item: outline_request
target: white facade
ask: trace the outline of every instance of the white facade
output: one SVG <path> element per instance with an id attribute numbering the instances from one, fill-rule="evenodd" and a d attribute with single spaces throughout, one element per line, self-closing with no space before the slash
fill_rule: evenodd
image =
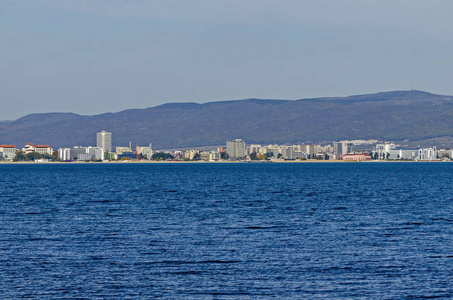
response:
<path id="1" fill-rule="evenodd" d="M 24 153 L 25 154 L 30 154 L 28 153 L 36 152 L 42 155 L 52 155 L 53 151 L 53 149 L 51 146 L 45 145 L 36 145 L 32 143 L 27 143 L 22 150 Z"/>
<path id="2" fill-rule="evenodd" d="M 102 148 L 98 147 L 88 147 L 87 149 L 87 153 L 91 155 L 93 160 L 103 160 L 104 158 L 104 150 Z"/>
<path id="3" fill-rule="evenodd" d="M 420 160 L 427 161 L 437 160 L 437 151 L 436 147 L 431 147 L 433 148 L 428 148 L 420 149 L 418 150 L 418 154 L 416 160 Z"/>
<path id="4" fill-rule="evenodd" d="M 259 153 L 259 152 L 262 147 L 261 145 L 255 144 L 251 144 L 251 145 L 247 147 L 247 155 L 249 155 L 253 153 Z"/>
<path id="5" fill-rule="evenodd" d="M 195 155 L 200 153 L 200 151 L 198 150 L 189 150 L 185 151 L 185 159 L 189 159 L 192 160 L 195 156 Z"/>
<path id="6" fill-rule="evenodd" d="M 398 159 L 396 158 L 391 158 L 391 152 L 393 152 L 393 156 L 392 157 L 397 155 L 399 155 L 394 153 L 397 153 L 391 150 L 394 150 L 396 147 L 397 146 L 393 143 L 386 143 L 382 144 L 376 144 L 374 153 L 378 154 L 377 155 L 377 159 L 379 160 L 392 159 Z M 401 158 L 401 153 L 400 156 Z"/>
<path id="7" fill-rule="evenodd" d="M 137 150 L 137 154 L 141 155 L 147 158 L 147 159 L 151 159 L 151 158 L 153 154 L 152 148 L 152 144 L 150 142 L 149 147 L 137 147 L 136 152 Z"/>
<path id="8" fill-rule="evenodd" d="M 13 145 L 0 145 L 0 160 L 5 159 L 3 160 L 8 160 L 12 161 L 14 158 L 16 154 L 16 147 Z"/>
<path id="9" fill-rule="evenodd" d="M 120 155 L 124 153 L 125 152 L 132 152 L 132 149 L 130 147 L 118 146 L 114 148 L 116 149 L 115 150 L 116 154 Z"/>
<path id="10" fill-rule="evenodd" d="M 231 140 L 226 142 L 227 150 L 227 154 L 229 155 L 230 159 L 235 159 L 244 158 L 246 155 L 246 145 L 244 140 L 240 139 L 234 139 L 236 140 Z"/>
<path id="11" fill-rule="evenodd" d="M 200 155 L 201 160 L 208 161 L 215 161 L 220 159 L 220 152 L 212 151 L 202 151 L 201 150 Z"/>
<path id="12" fill-rule="evenodd" d="M 393 160 L 415 160 L 417 157 L 418 153 L 418 149 L 392 149 L 388 152 L 389 154 L 388 159 Z"/>
<path id="13" fill-rule="evenodd" d="M 108 151 L 111 152 L 112 150 L 112 133 L 104 131 L 97 133 L 97 147 L 99 147 L 103 149 L 104 151 Z"/>
<path id="14" fill-rule="evenodd" d="M 452 159 L 453 157 L 453 150 L 449 149 L 448 150 L 446 149 L 440 149 L 442 150 L 438 150 L 438 156 L 442 159 Z"/>
<path id="15" fill-rule="evenodd" d="M 313 155 L 315 152 L 315 145 L 292 145 L 290 146 L 286 145 L 282 145 L 272 144 L 266 146 L 256 145 L 252 145 L 249 147 L 247 147 L 247 151 L 248 155 L 255 153 L 258 155 L 268 155 L 273 158 L 294 159 L 307 158 L 308 155 Z"/>
<path id="16" fill-rule="evenodd" d="M 72 160 L 76 161 L 79 160 L 83 161 L 90 160 L 104 160 L 104 149 L 97 147 L 76 147 L 70 148 L 62 148 L 58 149 L 58 158 L 63 161 L 67 161 Z"/>
<path id="17" fill-rule="evenodd" d="M 315 150 L 315 145 L 311 145 L 309 144 L 307 145 L 301 145 L 301 151 L 307 153 L 311 157 L 316 153 Z"/>
<path id="18" fill-rule="evenodd" d="M 352 142 L 348 141 L 341 141 L 339 142 L 334 142 L 333 145 L 333 154 L 336 155 L 341 156 L 345 154 L 349 154 L 353 153 L 353 148 L 354 144 Z"/>
<path id="19" fill-rule="evenodd" d="M 59 148 L 58 151 L 58 158 L 62 161 L 66 161 L 71 160 L 71 149 L 69 148 Z"/>

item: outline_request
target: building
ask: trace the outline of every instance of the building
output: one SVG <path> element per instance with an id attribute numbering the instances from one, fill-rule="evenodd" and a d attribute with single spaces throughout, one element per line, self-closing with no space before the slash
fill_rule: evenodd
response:
<path id="1" fill-rule="evenodd" d="M 400 148 L 402 149 L 390 149 L 388 153 L 390 154 L 388 156 L 386 153 L 385 157 L 388 157 L 389 160 L 414 160 L 417 158 L 419 149 L 404 149 Z M 379 158 L 379 153 L 375 154 L 377 153 L 375 151 L 374 155 L 378 160 Z M 383 158 L 381 159 L 385 159 L 387 158 Z"/>
<path id="2" fill-rule="evenodd" d="M 427 161 L 438 160 L 436 147 L 431 147 L 433 148 L 428 148 L 420 149 L 418 150 L 418 154 L 416 160 L 425 161 Z"/>
<path id="3" fill-rule="evenodd" d="M 75 147 L 70 150 L 70 160 L 74 160 L 75 161 L 80 160 L 84 161 L 87 160 L 91 160 L 91 158 L 87 156 L 88 152 L 88 151 L 87 147 Z"/>
<path id="4" fill-rule="evenodd" d="M 188 150 L 186 151 L 185 152 L 185 159 L 189 159 L 190 160 L 194 159 L 195 156 L 201 152 L 198 150 Z"/>
<path id="5" fill-rule="evenodd" d="M 97 147 L 101 148 L 105 151 L 107 151 L 111 152 L 112 150 L 112 133 L 104 131 L 97 133 Z"/>
<path id="6" fill-rule="evenodd" d="M 446 159 L 451 160 L 453 157 L 453 150 L 449 149 L 448 150 L 446 149 L 440 149 L 442 150 L 438 150 L 438 155 L 440 159 Z"/>
<path id="7" fill-rule="evenodd" d="M 104 160 L 104 150 L 99 147 L 81 147 L 77 146 L 72 148 L 62 148 L 58 149 L 58 158 L 63 161 L 81 161 L 100 160 Z"/>
<path id="8" fill-rule="evenodd" d="M 15 145 L 0 145 L 0 160 L 8 160 L 12 161 L 14 158 L 16 154 L 16 149 Z"/>
<path id="9" fill-rule="evenodd" d="M 132 149 L 129 147 L 120 146 L 116 146 L 115 149 L 116 154 L 120 155 L 125 152 L 132 152 Z"/>
<path id="10" fill-rule="evenodd" d="M 144 157 L 144 158 L 151 159 L 151 158 L 153 154 L 152 145 L 150 142 L 149 147 L 140 147 L 138 146 L 137 145 L 136 150 L 137 155 L 140 155 Z"/>
<path id="11" fill-rule="evenodd" d="M 240 139 L 234 139 L 236 140 L 231 140 L 226 142 L 227 154 L 228 154 L 230 159 L 240 159 L 245 157 L 246 155 L 246 145 L 244 140 Z"/>
<path id="12" fill-rule="evenodd" d="M 67 161 L 71 160 L 71 149 L 69 148 L 60 148 L 56 151 L 58 152 L 58 156 L 59 160 L 63 161 Z"/>
<path id="13" fill-rule="evenodd" d="M 104 160 L 104 153 L 105 153 L 103 149 L 99 147 L 87 147 L 87 152 L 92 158 L 90 159 L 95 160 Z"/>
<path id="14" fill-rule="evenodd" d="M 251 144 L 251 145 L 247 147 L 247 155 L 249 155 L 253 153 L 259 153 L 260 149 L 261 147 L 262 149 L 262 146 L 257 144 Z"/>
<path id="15" fill-rule="evenodd" d="M 396 153 L 393 151 L 392 150 L 396 149 L 396 145 L 393 143 L 386 143 L 382 144 L 376 144 L 375 149 L 375 150 L 373 153 L 375 159 L 381 160 L 392 159 L 391 156 L 391 152 L 392 152 Z"/>
<path id="16" fill-rule="evenodd" d="M 301 151 L 306 153 L 310 158 L 314 156 L 313 155 L 317 152 L 315 152 L 315 145 L 309 144 L 303 144 L 305 145 L 301 145 Z"/>
<path id="17" fill-rule="evenodd" d="M 198 154 L 200 154 L 200 159 L 204 161 L 216 161 L 220 159 L 220 152 L 214 151 L 202 151 Z"/>
<path id="18" fill-rule="evenodd" d="M 25 155 L 34 152 L 36 152 L 41 155 L 47 155 L 51 156 L 53 152 L 53 148 L 51 146 L 47 145 L 36 145 L 32 143 L 27 143 L 22 150 L 23 151 Z"/>
<path id="19" fill-rule="evenodd" d="M 332 155 L 333 153 L 333 147 L 330 145 L 325 145 L 323 146 L 319 145 L 315 145 L 314 150 L 314 155 L 318 156 L 322 156 L 327 155 L 325 154 Z"/>
<path id="20" fill-rule="evenodd" d="M 353 148 L 354 144 L 352 142 L 348 141 L 342 141 L 338 142 L 334 142 L 333 145 L 333 154 L 335 157 L 335 159 L 339 159 L 340 158 L 344 155 L 353 153 Z"/>
<path id="21" fill-rule="evenodd" d="M 176 158 L 174 159 L 179 159 L 179 160 L 185 157 L 185 152 L 181 150 L 177 150 L 172 153 L 172 155 Z M 149 159 L 151 159 L 152 155 L 151 156 Z"/>
<path id="22" fill-rule="evenodd" d="M 124 152 L 120 154 L 119 155 L 118 153 L 116 158 L 120 160 L 123 159 L 123 160 L 134 159 L 136 158 L 136 154 L 133 152 Z"/>
<path id="23" fill-rule="evenodd" d="M 369 155 L 364 153 L 359 153 L 361 154 L 346 154 L 342 156 L 342 159 L 346 161 L 371 161 L 372 159 L 373 158 Z"/>

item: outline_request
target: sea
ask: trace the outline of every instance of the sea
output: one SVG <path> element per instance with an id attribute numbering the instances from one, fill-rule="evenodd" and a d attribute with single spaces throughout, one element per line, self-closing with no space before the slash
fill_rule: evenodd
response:
<path id="1" fill-rule="evenodd" d="M 453 298 L 453 163 L 362 163 L 204 163 L 106 164 L 102 163 L 34 164 L 0 164 L 0 299 L 8 299 L 246 299 L 402 299 Z"/>

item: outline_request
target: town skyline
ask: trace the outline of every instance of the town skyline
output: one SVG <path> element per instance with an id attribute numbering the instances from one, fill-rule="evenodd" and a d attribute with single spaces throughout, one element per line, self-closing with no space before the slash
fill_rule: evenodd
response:
<path id="1" fill-rule="evenodd" d="M 289 145 L 268 144 L 270 145 L 251 144 L 247 145 L 245 140 L 239 139 L 226 140 L 226 147 L 220 146 L 215 150 L 207 150 L 202 147 L 183 150 L 170 151 L 166 150 L 153 150 L 152 143 L 144 147 L 136 144 L 134 150 L 131 142 L 126 146 L 112 146 L 112 133 L 104 130 L 96 134 L 96 147 L 90 146 L 74 146 L 70 148 L 60 148 L 56 151 L 50 145 L 37 145 L 29 142 L 21 149 L 13 145 L 0 145 L 0 161 L 34 161 L 41 162 L 58 161 L 62 162 L 89 161 L 143 160 L 174 161 L 284 161 L 310 160 L 381 161 L 395 160 L 404 161 L 449 161 L 453 159 L 453 149 L 438 149 L 434 146 L 427 148 L 407 148 L 389 141 L 369 140 L 341 141 L 323 145 L 302 143 Z"/>

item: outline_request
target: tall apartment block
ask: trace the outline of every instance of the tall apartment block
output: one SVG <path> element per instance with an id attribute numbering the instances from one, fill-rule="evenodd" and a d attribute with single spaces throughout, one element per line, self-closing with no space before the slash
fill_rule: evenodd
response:
<path id="1" fill-rule="evenodd" d="M 226 143 L 227 148 L 227 152 L 231 160 L 232 159 L 237 159 L 242 158 L 246 156 L 246 146 L 245 142 L 241 139 L 234 139 L 236 140 L 231 140 Z"/>
<path id="2" fill-rule="evenodd" d="M 111 152 L 112 150 L 112 133 L 104 131 L 97 133 L 97 147 L 101 148 L 105 151 L 107 151 Z"/>
<path id="3" fill-rule="evenodd" d="M 334 142 L 333 145 L 333 153 L 336 155 L 343 155 L 353 153 L 353 143 L 349 141 L 341 141 L 339 142 Z"/>

